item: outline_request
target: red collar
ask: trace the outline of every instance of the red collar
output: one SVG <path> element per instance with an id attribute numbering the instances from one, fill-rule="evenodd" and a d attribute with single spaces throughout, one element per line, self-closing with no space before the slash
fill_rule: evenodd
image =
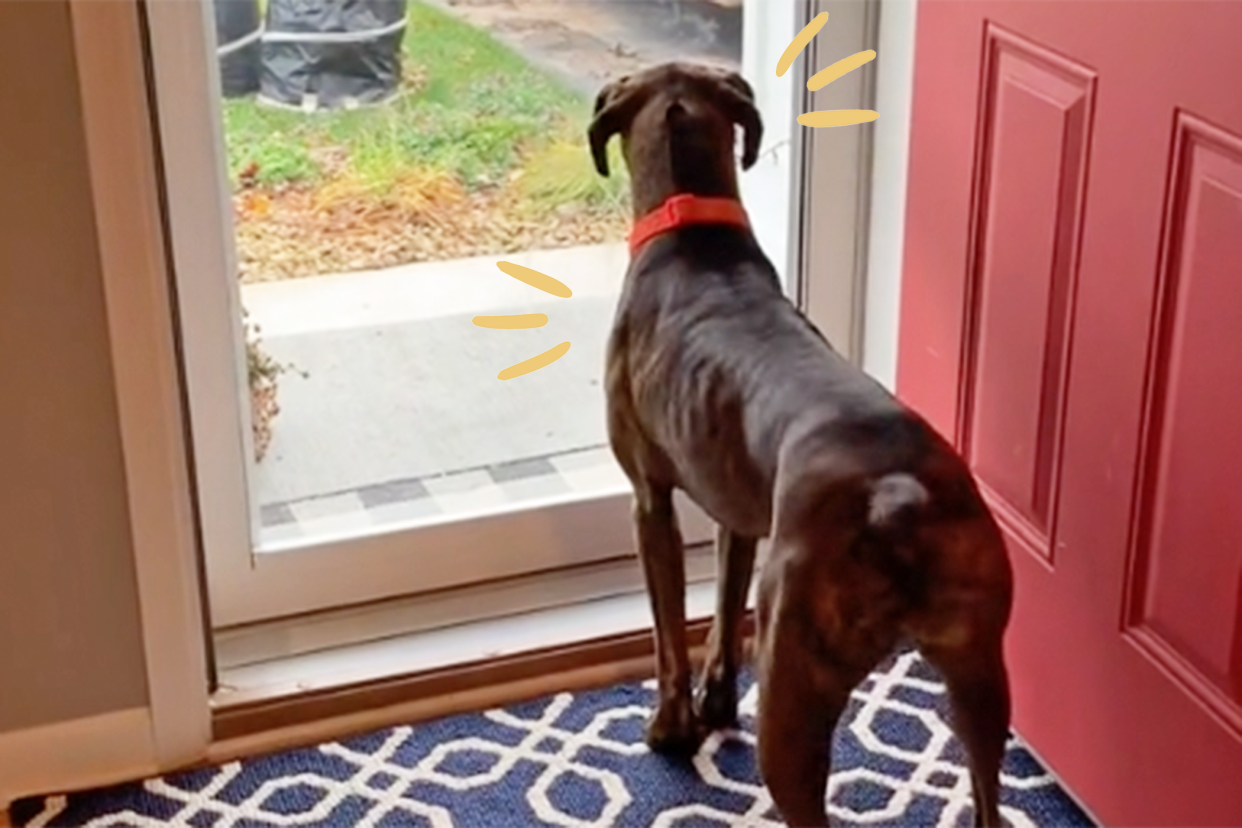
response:
<path id="1" fill-rule="evenodd" d="M 694 224 L 728 224 L 746 228 L 750 226 L 746 212 L 738 200 L 725 197 L 701 197 L 690 194 L 681 194 L 670 197 L 657 208 L 635 221 L 629 236 L 629 246 L 631 253 L 635 253 L 642 245 L 655 236 L 683 226 Z"/>

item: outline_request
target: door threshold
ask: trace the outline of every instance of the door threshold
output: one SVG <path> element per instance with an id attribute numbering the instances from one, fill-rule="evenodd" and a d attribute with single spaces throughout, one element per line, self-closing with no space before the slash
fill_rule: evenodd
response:
<path id="1" fill-rule="evenodd" d="M 509 704 L 548 694 L 649 677 L 655 672 L 648 596 L 642 591 L 470 623 L 235 668 L 221 673 L 221 688 L 213 698 L 213 745 L 208 758 L 215 762 L 308 745 L 366 731 Z M 715 601 L 714 582 L 689 585 L 686 596 L 688 639 L 697 660 L 707 636 Z"/>
<path id="2" fill-rule="evenodd" d="M 349 649 L 357 645 L 402 639 L 406 643 L 391 645 L 399 651 L 426 646 L 439 640 L 413 636 L 439 629 L 472 630 L 481 621 L 527 616 L 538 611 L 584 604 L 599 606 L 596 601 L 644 591 L 644 581 L 637 556 L 630 554 L 515 577 L 491 580 L 302 615 L 272 619 L 255 624 L 215 630 L 213 640 L 219 680 L 230 687 L 227 704 L 235 691 L 254 692 L 273 683 L 286 683 L 291 670 L 300 670 L 299 676 L 313 682 L 334 671 L 340 658 L 302 659 L 297 658 L 317 653 L 348 653 L 383 652 L 383 646 Z M 684 558 L 688 585 L 715 580 L 715 554 L 711 546 L 703 544 L 688 547 Z M 268 665 L 255 671 L 238 669 L 253 665 Z"/>

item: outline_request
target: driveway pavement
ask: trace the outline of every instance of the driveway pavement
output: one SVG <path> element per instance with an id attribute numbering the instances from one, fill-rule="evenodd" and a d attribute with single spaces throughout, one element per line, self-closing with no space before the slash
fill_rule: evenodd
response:
<path id="1" fill-rule="evenodd" d="M 671 60 L 692 60 L 739 68 L 742 54 L 742 0 L 430 0 L 444 10 L 473 25 L 483 28 L 537 65 L 590 96 L 607 81 L 646 66 Z M 763 0 L 767 2 L 787 2 L 791 0 Z"/>

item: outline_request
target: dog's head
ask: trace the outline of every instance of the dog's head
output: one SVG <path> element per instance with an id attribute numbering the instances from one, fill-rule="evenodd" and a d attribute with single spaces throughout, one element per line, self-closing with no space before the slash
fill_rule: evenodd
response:
<path id="1" fill-rule="evenodd" d="M 620 133 L 626 162 L 633 173 L 637 168 L 647 171 L 658 168 L 658 159 L 668 158 L 670 175 L 681 179 L 724 175 L 729 182 L 735 179 L 735 124 L 743 129 L 742 169 L 749 169 L 757 158 L 763 131 L 751 86 L 736 72 L 704 65 L 676 62 L 656 66 L 608 83 L 597 96 L 593 121 L 589 129 L 589 141 L 596 169 L 603 176 L 610 174 L 606 148 L 610 137 Z"/>

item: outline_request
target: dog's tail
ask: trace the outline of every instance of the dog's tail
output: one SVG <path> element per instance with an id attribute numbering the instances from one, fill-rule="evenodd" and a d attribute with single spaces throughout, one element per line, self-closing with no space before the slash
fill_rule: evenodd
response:
<path id="1" fill-rule="evenodd" d="M 931 497 L 927 488 L 912 475 L 904 472 L 895 472 L 882 476 L 872 484 L 869 498 L 867 523 L 871 530 L 877 535 L 891 538 L 902 537 L 909 534 L 930 503 Z"/>

